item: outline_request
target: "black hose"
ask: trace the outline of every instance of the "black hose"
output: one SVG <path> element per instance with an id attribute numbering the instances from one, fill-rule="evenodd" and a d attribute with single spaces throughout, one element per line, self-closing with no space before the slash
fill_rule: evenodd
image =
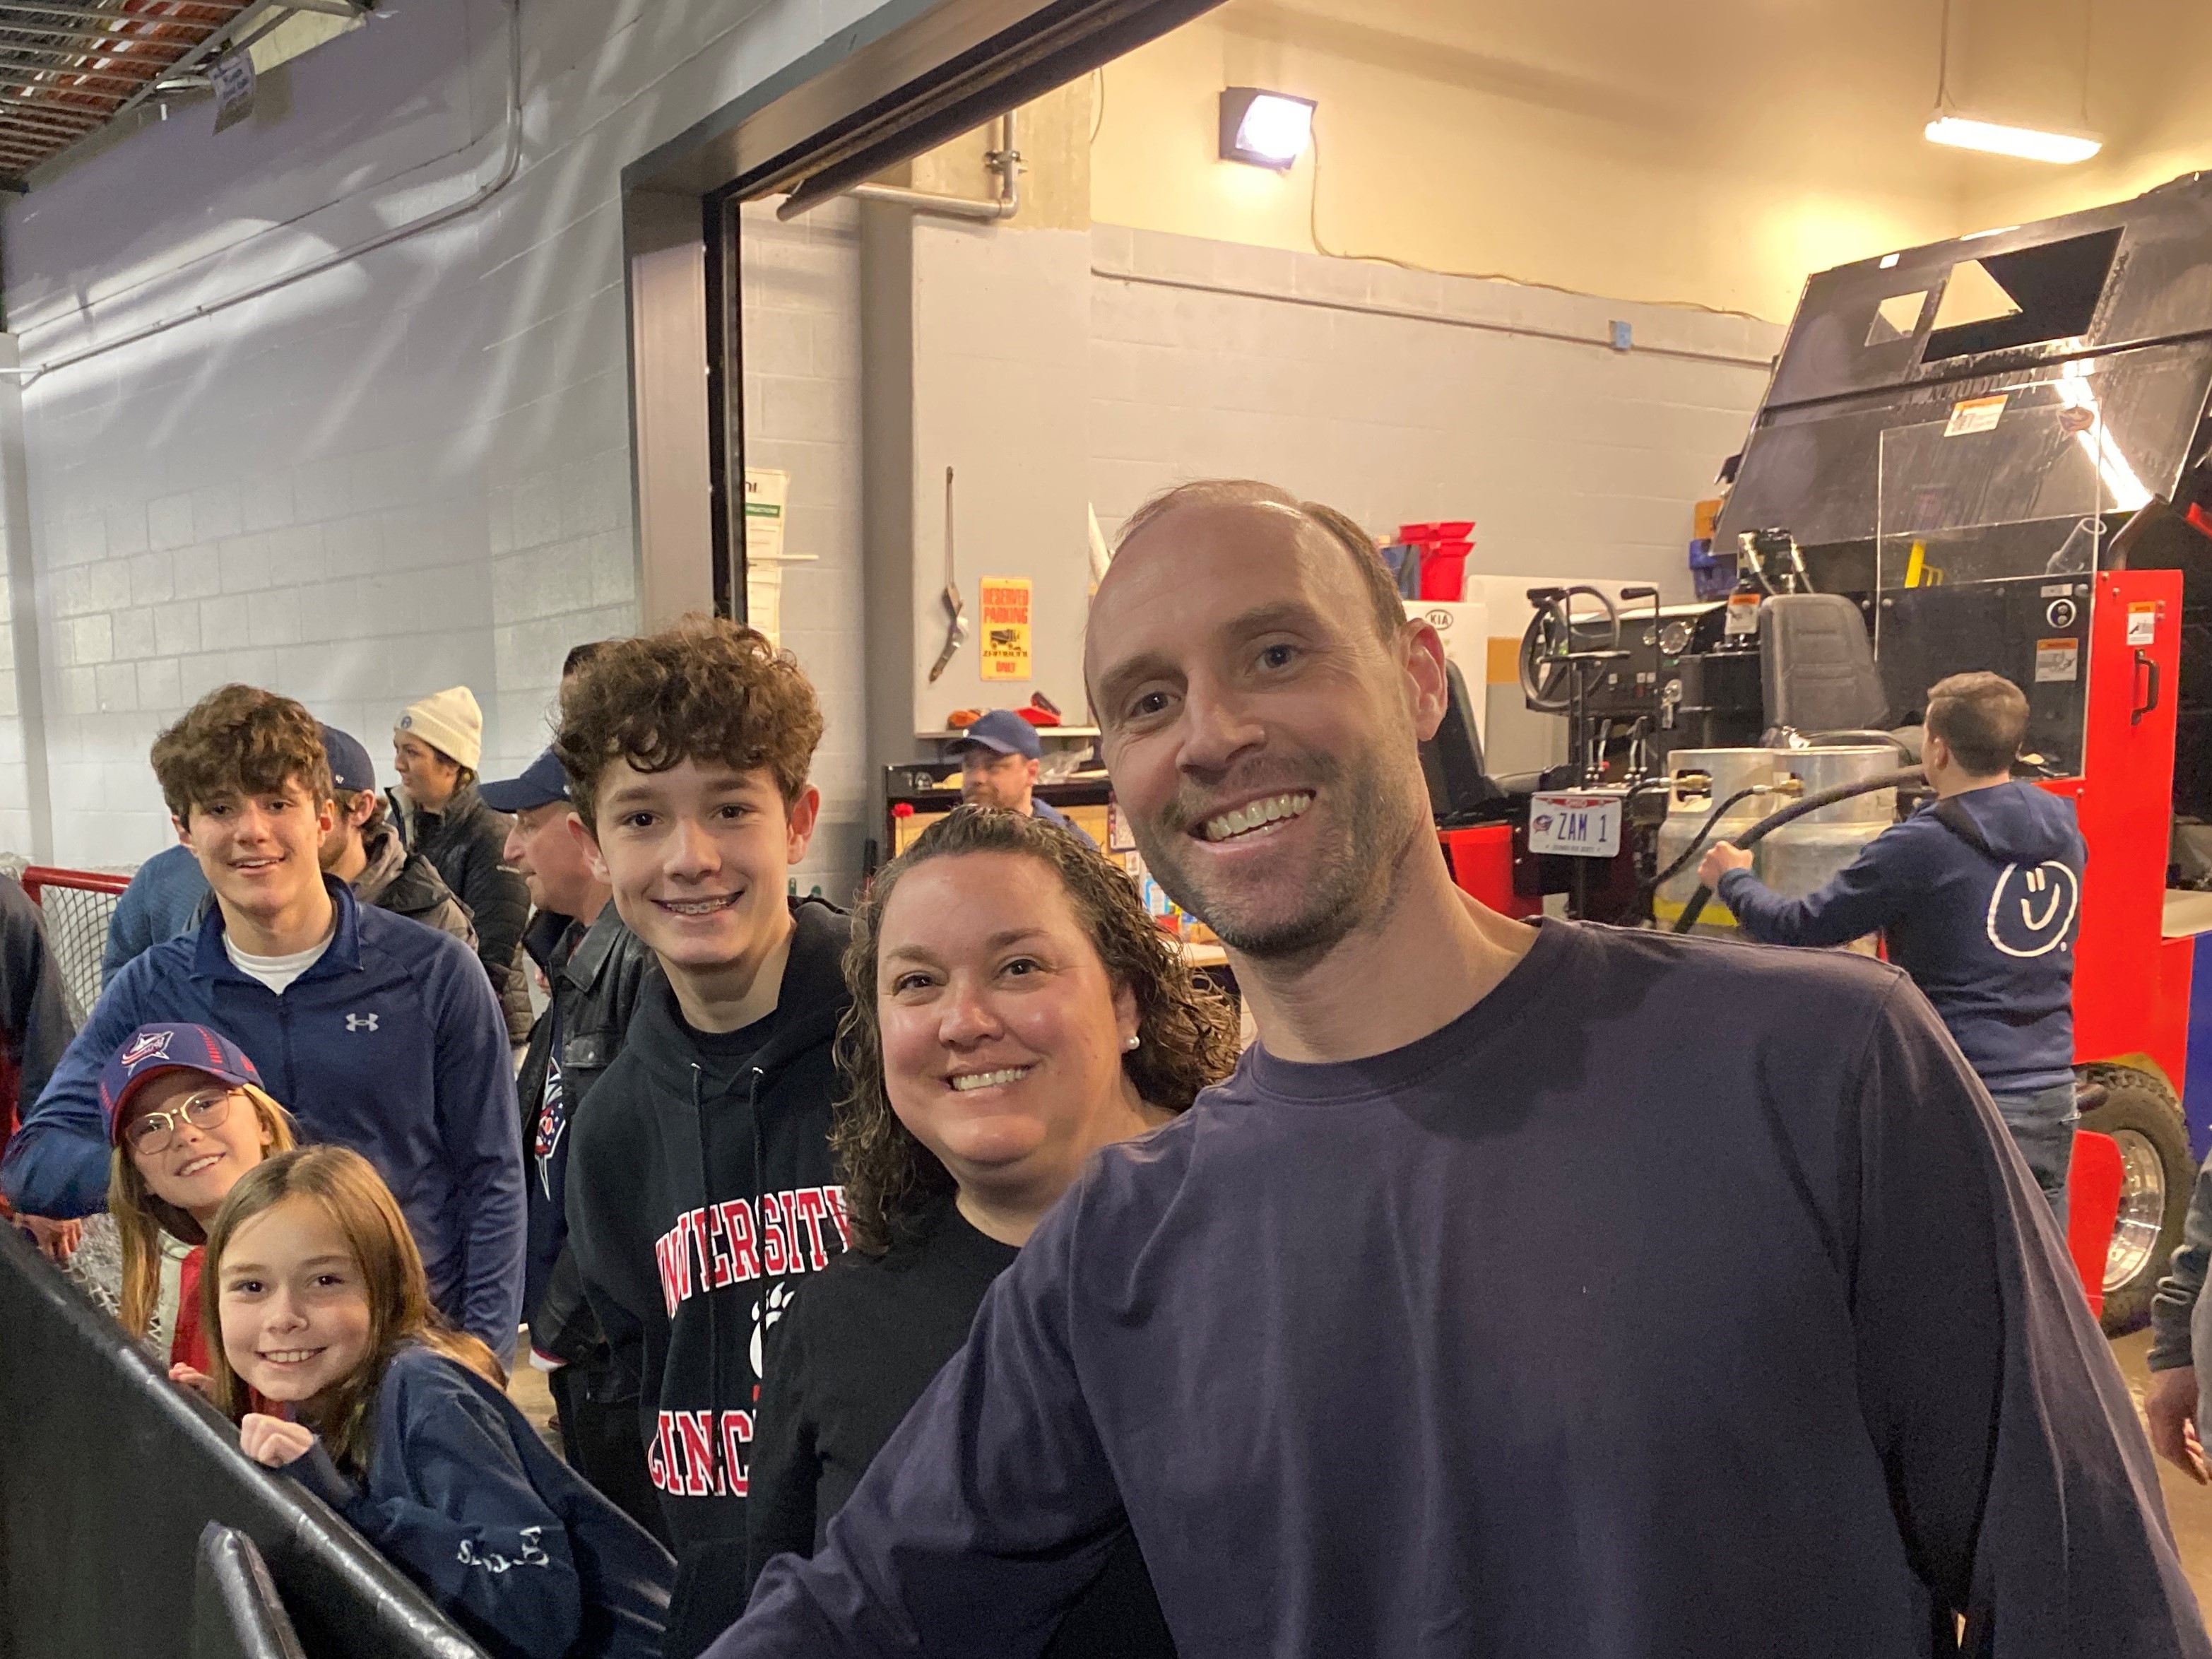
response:
<path id="1" fill-rule="evenodd" d="M 1685 852 L 1670 866 L 1643 884 L 1645 889 L 1654 890 L 1677 874 L 1695 858 L 1722 817 L 1733 805 L 1752 795 L 1773 789 L 1770 784 L 1751 786 L 1739 791 L 1715 806 L 1701 825 Z"/>
<path id="2" fill-rule="evenodd" d="M 1747 851 L 1771 832 L 1809 813 L 1856 796 L 1923 780 L 1923 768 L 1916 766 L 1837 786 L 1810 794 L 1762 819 L 1733 844 Z M 1711 889 L 1701 884 L 1673 925 L 1671 931 L 1684 934 L 1693 926 L 1713 894 Z"/>

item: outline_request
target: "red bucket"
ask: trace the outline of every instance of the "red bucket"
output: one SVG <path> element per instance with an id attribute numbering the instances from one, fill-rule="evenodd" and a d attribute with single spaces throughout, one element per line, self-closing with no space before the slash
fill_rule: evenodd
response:
<path id="1" fill-rule="evenodd" d="M 1419 599 L 1457 603 L 1465 597 L 1465 565 L 1473 544 L 1462 539 L 1433 543 L 1422 549 Z"/>

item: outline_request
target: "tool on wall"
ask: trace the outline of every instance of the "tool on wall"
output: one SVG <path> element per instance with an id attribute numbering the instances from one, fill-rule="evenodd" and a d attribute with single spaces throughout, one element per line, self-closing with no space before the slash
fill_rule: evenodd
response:
<path id="1" fill-rule="evenodd" d="M 945 515 L 944 538 L 945 583 L 941 597 L 949 620 L 945 644 L 930 672 L 927 680 L 933 684 L 942 675 L 954 654 L 967 637 L 968 627 L 963 605 L 956 581 L 953 489 L 954 469 L 948 465 L 945 471 Z"/>

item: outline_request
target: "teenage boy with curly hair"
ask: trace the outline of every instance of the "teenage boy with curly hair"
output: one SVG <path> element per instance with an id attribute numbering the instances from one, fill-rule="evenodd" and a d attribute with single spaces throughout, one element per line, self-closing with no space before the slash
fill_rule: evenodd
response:
<path id="1" fill-rule="evenodd" d="M 592 1308 L 623 1369 L 638 1382 L 641 1432 L 680 1564 L 665 1650 L 669 1659 L 696 1654 L 741 1611 L 745 1580 L 747 1465 L 767 1328 L 779 1322 L 794 1277 L 823 1269 L 846 1243 L 842 1192 L 827 1139 L 836 1082 L 830 1044 L 848 1001 L 840 969 L 850 922 L 825 902 L 787 900 L 787 871 L 805 856 L 819 805 L 807 773 L 823 727 L 812 689 L 795 664 L 754 630 L 696 617 L 654 636 L 611 642 L 565 684 L 556 743 L 587 857 L 623 921 L 655 954 L 665 977 L 641 992 L 626 1044 L 573 1120 L 566 1194 L 570 1243 Z"/>
<path id="2" fill-rule="evenodd" d="M 397 1195 L 420 1248 L 437 1306 L 459 1328 L 482 1338 L 505 1362 L 514 1350 L 521 1308 L 525 1209 L 518 1109 L 505 1023 L 473 952 L 452 935 L 357 901 L 346 883 L 322 869 L 320 847 L 335 826 L 332 777 L 319 724 L 295 700 L 234 684 L 212 691 L 156 738 L 150 757 L 181 842 L 193 853 L 216 899 L 204 923 L 134 957 L 113 977 L 8 1148 L 0 1182 L 18 1211 L 53 1218 L 88 1215 L 104 1203 L 111 1161 L 98 1085 L 106 1063 L 141 1025 L 192 1023 L 218 1030 L 244 1048 L 310 1139 L 339 1142 L 367 1156 Z"/>

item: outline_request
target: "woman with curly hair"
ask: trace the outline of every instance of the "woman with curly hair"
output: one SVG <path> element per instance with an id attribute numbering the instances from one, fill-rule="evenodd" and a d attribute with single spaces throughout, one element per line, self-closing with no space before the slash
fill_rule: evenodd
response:
<path id="1" fill-rule="evenodd" d="M 756 1425 L 748 1515 L 753 1574 L 780 1553 L 808 1554 L 905 1412 L 963 1340 L 983 1295 L 1095 1152 L 1167 1122 L 1235 1064 L 1237 1024 L 1228 1000 L 1196 981 L 1121 870 L 1049 823 L 997 809 L 960 807 L 882 872 L 855 917 L 845 969 L 854 1000 L 839 1036 L 839 1057 L 852 1092 L 838 1104 L 832 1139 L 844 1165 L 852 1249 L 802 1289 L 769 1338 L 776 1346 Z M 1133 1538 L 1124 1535 L 1087 1598 L 1068 1614 L 1048 1653 L 1137 1656 L 1174 1652 Z"/>

